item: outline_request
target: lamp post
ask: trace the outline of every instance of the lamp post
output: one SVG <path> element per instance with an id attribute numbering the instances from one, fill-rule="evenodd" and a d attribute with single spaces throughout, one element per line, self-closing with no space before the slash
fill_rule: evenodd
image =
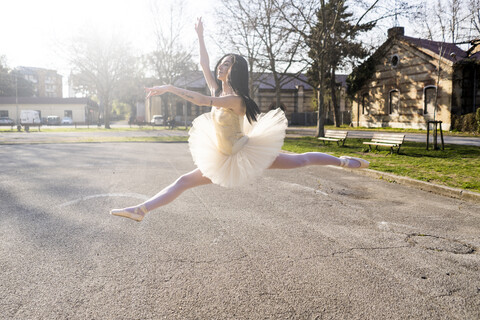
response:
<path id="1" fill-rule="evenodd" d="M 21 128 L 20 123 L 19 111 L 18 102 L 18 78 L 16 74 L 14 74 L 15 80 L 15 94 L 16 112 L 16 119 L 17 129 L 19 132 Z"/>

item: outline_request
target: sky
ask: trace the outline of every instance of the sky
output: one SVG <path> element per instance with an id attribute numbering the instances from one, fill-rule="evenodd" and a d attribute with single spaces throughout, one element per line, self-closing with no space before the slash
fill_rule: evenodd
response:
<path id="1" fill-rule="evenodd" d="M 187 24 L 184 30 L 185 34 L 183 38 L 185 46 L 194 48 L 196 37 L 194 26 L 197 17 L 203 16 L 207 44 L 212 61 L 218 57 L 218 50 L 208 39 L 208 35 L 212 35 L 216 32 L 215 27 L 214 6 L 219 5 L 219 0 L 79 0 L 3 0 L 0 4 L 2 15 L 0 22 L 0 55 L 6 56 L 7 65 L 11 68 L 22 66 L 36 67 L 57 70 L 63 77 L 65 85 L 68 81 L 70 70 L 64 48 L 69 44 L 72 38 L 78 35 L 85 28 L 96 28 L 107 34 L 116 33 L 121 33 L 125 38 L 139 54 L 150 52 L 154 49 L 154 35 L 153 31 L 154 19 L 151 7 L 155 4 L 164 10 L 157 19 L 166 20 L 170 13 L 169 6 L 173 2 L 177 8 L 179 2 L 184 1 L 184 18 Z M 414 31 L 410 30 L 408 23 L 403 22 L 407 35 L 413 35 Z M 384 42 L 383 35 L 371 37 Z M 196 55 L 196 50 L 191 51 Z M 64 89 L 64 95 L 68 92 Z"/>
<path id="2" fill-rule="evenodd" d="M 9 67 L 26 66 L 37 67 L 57 70 L 64 77 L 68 76 L 69 70 L 62 48 L 73 37 L 79 34 L 81 30 L 92 26 L 106 33 L 119 32 L 131 43 L 134 49 L 140 52 L 147 52 L 152 50 L 154 41 L 153 28 L 153 16 L 151 12 L 151 6 L 153 2 L 165 9 L 165 15 L 169 12 L 168 8 L 169 0 L 83 0 L 79 1 L 65 0 L 3 0 L 0 5 L 2 16 L 0 20 L 0 55 L 5 55 Z M 206 20 L 212 13 L 212 0 L 185 0 L 185 18 L 191 18 L 191 29 L 186 28 L 186 41 L 194 41 L 196 36 L 194 28 L 196 16 L 204 16 Z"/>

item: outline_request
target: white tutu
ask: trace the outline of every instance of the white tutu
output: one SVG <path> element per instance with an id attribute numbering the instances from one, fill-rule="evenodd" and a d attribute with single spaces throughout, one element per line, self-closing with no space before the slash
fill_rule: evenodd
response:
<path id="1" fill-rule="evenodd" d="M 284 142 L 285 134 L 288 122 L 282 110 L 277 109 L 257 116 L 257 121 L 252 124 L 249 123 L 245 117 L 243 130 L 248 139 L 241 139 L 247 141 L 239 151 L 231 155 L 227 155 L 219 151 L 217 144 L 217 138 L 213 122 L 211 113 L 206 113 L 196 118 L 193 122 L 192 127 L 189 132 L 189 146 L 194 162 L 204 176 L 209 178 L 214 183 L 226 187 L 233 187 L 246 184 L 254 178 L 260 176 L 264 170 L 270 166 L 278 155 Z"/>

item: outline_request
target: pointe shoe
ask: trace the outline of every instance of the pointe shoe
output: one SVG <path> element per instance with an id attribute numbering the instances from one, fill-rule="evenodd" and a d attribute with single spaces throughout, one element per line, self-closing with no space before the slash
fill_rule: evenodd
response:
<path id="1" fill-rule="evenodd" d="M 345 167 L 353 169 L 359 169 L 366 168 L 369 166 L 369 162 L 363 159 L 359 158 L 352 157 L 348 156 L 341 156 L 340 158 L 341 162 L 340 166 L 343 167 Z M 360 163 L 360 166 L 358 167 L 351 167 L 349 164 L 350 161 L 356 161 Z"/>
<path id="2" fill-rule="evenodd" d="M 113 215 L 128 218 L 134 220 L 138 222 L 142 221 L 146 213 L 148 212 L 145 206 L 146 205 L 141 205 L 141 206 L 134 209 L 133 212 L 125 210 L 126 209 L 112 209 L 110 212 L 111 215 Z"/>

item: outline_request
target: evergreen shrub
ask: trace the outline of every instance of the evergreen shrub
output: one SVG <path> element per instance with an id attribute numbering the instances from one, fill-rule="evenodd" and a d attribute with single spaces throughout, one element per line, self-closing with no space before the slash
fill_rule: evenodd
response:
<path id="1" fill-rule="evenodd" d="M 480 120 L 479 122 L 480 116 L 480 111 L 479 113 L 477 109 L 477 113 L 471 113 L 463 115 L 452 115 L 452 117 L 451 122 L 452 120 L 451 128 L 453 131 L 466 132 L 478 132 L 480 127 Z"/>

